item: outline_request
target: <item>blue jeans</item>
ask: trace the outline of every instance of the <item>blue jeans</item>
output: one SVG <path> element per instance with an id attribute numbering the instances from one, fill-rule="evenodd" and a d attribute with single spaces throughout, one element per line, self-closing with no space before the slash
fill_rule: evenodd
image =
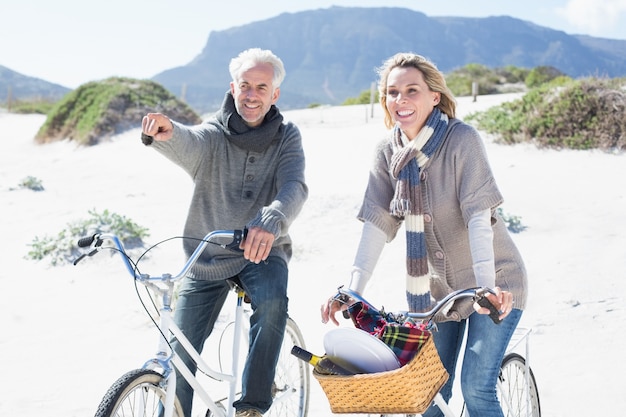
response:
<path id="1" fill-rule="evenodd" d="M 454 321 L 437 323 L 438 331 L 433 332 L 434 342 L 444 366 L 450 375 L 449 379 L 442 389 L 441 393 L 446 403 L 451 399 L 457 361 L 462 345 L 466 326 L 468 326 L 467 339 L 461 371 L 461 389 L 468 413 L 470 417 L 504 417 L 496 393 L 496 386 L 501 363 L 510 340 L 522 314 L 522 310 L 515 309 L 498 325 L 494 324 L 488 315 L 474 313 L 467 319 L 458 322 Z M 422 416 L 427 417 L 438 417 L 443 415 L 437 406 L 433 405 Z"/>
<path id="2" fill-rule="evenodd" d="M 250 325 L 249 352 L 244 368 L 242 379 L 242 397 L 233 404 L 238 409 L 257 409 L 263 413 L 268 410 L 272 402 L 271 391 L 287 319 L 287 291 L 288 271 L 286 263 L 279 257 L 269 257 L 266 261 L 258 264 L 250 263 L 237 276 L 250 299 L 253 312 Z M 205 341 L 211 333 L 230 289 L 226 280 L 208 281 L 185 278 L 181 282 L 174 320 L 197 351 L 201 352 Z M 177 395 L 181 403 L 185 417 L 191 417 L 193 390 L 181 375 L 177 373 Z M 196 364 L 183 350 L 175 338 L 171 343 L 174 350 L 194 374 L 197 368 Z"/>

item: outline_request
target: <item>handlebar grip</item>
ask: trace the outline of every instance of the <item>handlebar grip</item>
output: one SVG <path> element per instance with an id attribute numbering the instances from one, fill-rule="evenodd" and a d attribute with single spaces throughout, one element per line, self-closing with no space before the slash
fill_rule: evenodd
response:
<path id="1" fill-rule="evenodd" d="M 83 248 L 91 246 L 96 236 L 95 234 L 93 235 L 88 237 L 84 237 L 80 239 L 79 239 L 77 243 L 78 247 Z"/>
<path id="2" fill-rule="evenodd" d="M 153 143 L 154 139 L 154 137 L 146 134 L 142 132 L 141 137 L 142 143 L 147 146 L 151 145 Z"/>
<path id="3" fill-rule="evenodd" d="M 495 324 L 500 324 L 502 320 L 499 318 L 500 314 L 500 313 L 496 308 L 488 299 L 488 298 L 483 296 L 478 299 L 477 303 L 482 307 L 489 309 L 489 316 Z"/>

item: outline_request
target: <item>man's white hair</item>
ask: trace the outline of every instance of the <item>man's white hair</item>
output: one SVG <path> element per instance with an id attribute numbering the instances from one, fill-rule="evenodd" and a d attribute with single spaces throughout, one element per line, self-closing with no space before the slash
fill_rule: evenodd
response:
<path id="1" fill-rule="evenodd" d="M 273 68 L 273 73 L 272 86 L 274 89 L 279 87 L 284 79 L 286 72 L 282 60 L 275 55 L 272 51 L 258 48 L 252 48 L 243 51 L 236 57 L 231 60 L 229 66 L 229 70 L 232 80 L 236 82 L 238 81 L 241 74 L 252 67 L 258 64 L 270 64 Z"/>

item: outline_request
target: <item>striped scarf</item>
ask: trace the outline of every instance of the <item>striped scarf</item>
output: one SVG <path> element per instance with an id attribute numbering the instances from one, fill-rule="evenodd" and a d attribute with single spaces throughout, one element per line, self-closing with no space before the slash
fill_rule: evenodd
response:
<path id="1" fill-rule="evenodd" d="M 402 141 L 402 133 L 399 127 L 395 127 L 391 138 L 393 150 L 390 168 L 393 177 L 397 179 L 394 197 L 390 204 L 390 213 L 405 220 L 407 255 L 406 295 L 410 311 L 425 311 L 431 305 L 431 300 L 426 242 L 424 232 L 423 206 L 420 190 L 420 169 L 424 167 L 443 141 L 448 124 L 448 116 L 435 107 L 418 135 L 405 147 Z"/>

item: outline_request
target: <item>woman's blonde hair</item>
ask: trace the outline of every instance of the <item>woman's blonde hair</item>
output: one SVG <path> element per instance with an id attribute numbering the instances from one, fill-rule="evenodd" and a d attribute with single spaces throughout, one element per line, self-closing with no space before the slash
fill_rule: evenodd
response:
<path id="1" fill-rule="evenodd" d="M 447 85 L 444 76 L 433 63 L 424 57 L 413 53 L 398 53 L 385 61 L 382 66 L 378 68 L 379 81 L 378 85 L 380 105 L 382 105 L 385 116 L 384 121 L 387 128 L 392 128 L 395 124 L 391 115 L 388 110 L 386 105 L 387 95 L 387 81 L 389 74 L 396 67 L 405 68 L 413 67 L 421 72 L 425 82 L 431 91 L 440 93 L 441 97 L 437 107 L 450 118 L 454 118 L 456 110 L 456 100 Z"/>

